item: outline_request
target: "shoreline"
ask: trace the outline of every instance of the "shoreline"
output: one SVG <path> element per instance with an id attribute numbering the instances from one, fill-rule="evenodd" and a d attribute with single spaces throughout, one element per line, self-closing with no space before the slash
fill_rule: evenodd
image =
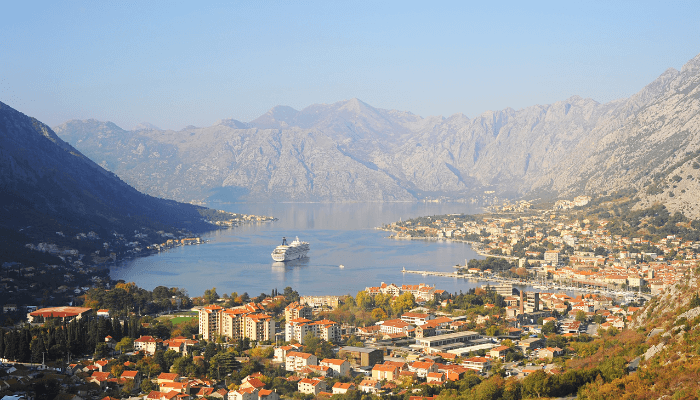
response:
<path id="1" fill-rule="evenodd" d="M 461 243 L 465 243 L 470 245 L 472 250 L 479 255 L 485 257 L 502 258 L 511 261 L 515 261 L 520 259 L 520 257 L 501 255 L 486 253 L 483 250 L 483 244 L 479 242 L 461 239 L 447 238 L 443 238 L 427 236 L 428 237 L 411 236 L 407 237 L 394 235 L 391 235 L 384 238 L 396 240 L 407 240 L 444 241 L 448 241 Z M 395 232 L 382 228 L 375 228 L 388 232 Z"/>
<path id="2" fill-rule="evenodd" d="M 486 278 L 469 274 L 459 274 L 455 272 L 430 271 L 408 270 L 404 269 L 400 272 L 404 273 L 417 274 L 425 276 L 435 276 L 451 278 L 459 278 L 481 282 L 486 282 L 503 283 L 522 286 L 529 286 L 538 289 L 542 288 L 537 286 L 538 282 L 533 282 L 495 276 Z M 545 292 L 577 292 L 592 293 L 617 297 L 634 296 L 645 297 L 648 301 L 652 297 L 650 294 L 633 291 L 616 290 L 612 291 L 601 289 L 581 287 L 555 285 L 551 287 L 547 286 L 542 290 Z"/>

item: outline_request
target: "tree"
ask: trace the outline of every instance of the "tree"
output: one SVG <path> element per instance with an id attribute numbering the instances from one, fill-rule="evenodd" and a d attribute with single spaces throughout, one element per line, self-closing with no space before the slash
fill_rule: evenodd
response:
<path id="1" fill-rule="evenodd" d="M 148 366 L 148 378 L 150 379 L 151 376 L 157 376 L 162 372 L 162 368 L 159 364 L 154 362 Z"/>
<path id="2" fill-rule="evenodd" d="M 195 376 L 197 373 L 197 368 L 193 361 L 193 359 L 191 355 L 175 358 L 172 368 L 173 372 L 174 372 L 182 376 Z"/>
<path id="3" fill-rule="evenodd" d="M 575 317 L 576 321 L 583 322 L 585 322 L 587 319 L 586 313 L 582 310 L 578 310 Z"/>
<path id="4" fill-rule="evenodd" d="M 373 308 L 371 315 L 373 319 L 378 320 L 384 320 L 388 317 L 382 308 L 375 308 L 374 310 Z"/>
<path id="5" fill-rule="evenodd" d="M 546 397 L 549 396 L 551 387 L 550 382 L 550 378 L 548 374 L 542 370 L 537 370 L 529 375 L 523 380 L 522 385 L 522 389 L 523 395 L 528 396 Z"/>
<path id="6" fill-rule="evenodd" d="M 556 327 L 555 322 L 550 320 L 545 323 L 542 328 L 542 333 L 546 335 L 547 334 L 557 333 L 556 332 Z"/>
<path id="7" fill-rule="evenodd" d="M 122 392 L 127 395 L 131 393 L 135 390 L 135 380 L 133 379 L 126 379 L 122 387 Z"/>
<path id="8" fill-rule="evenodd" d="M 45 350 L 44 342 L 41 335 L 39 335 L 31 340 L 30 346 L 31 350 L 31 362 L 36 363 L 42 362 L 43 358 L 43 354 Z"/>
<path id="9" fill-rule="evenodd" d="M 486 335 L 488 336 L 492 336 L 494 337 L 499 335 L 500 334 L 500 330 L 498 326 L 494 324 L 494 325 L 489 326 L 486 330 Z"/>
<path id="10" fill-rule="evenodd" d="M 129 337 L 124 337 L 119 341 L 115 347 L 115 350 L 120 352 L 121 353 L 127 352 L 132 350 L 133 348 L 134 339 L 133 339 Z"/>
<path id="11" fill-rule="evenodd" d="M 373 305 L 373 301 L 372 297 L 368 295 L 365 291 L 361 291 L 357 293 L 355 300 L 355 301 L 358 307 L 362 309 L 367 310 Z"/>
<path id="12" fill-rule="evenodd" d="M 37 400 L 47 400 L 55 398 L 56 394 L 60 392 L 61 387 L 60 383 L 55 379 L 41 379 L 34 382 L 30 385 L 31 389 L 34 393 Z"/>
<path id="13" fill-rule="evenodd" d="M 111 350 L 107 344 L 103 342 L 101 342 L 96 345 L 95 349 L 94 354 L 96 358 L 104 358 L 108 357 L 111 351 Z"/>
<path id="14" fill-rule="evenodd" d="M 209 374 L 217 379 L 221 379 L 222 376 L 226 376 L 231 373 L 235 370 L 240 367 L 240 363 L 235 360 L 235 355 L 231 352 L 222 352 L 215 355 L 210 359 L 210 363 Z"/>
<path id="15" fill-rule="evenodd" d="M 219 298 L 219 296 L 217 292 L 215 287 L 211 289 L 206 289 L 204 293 L 204 298 L 205 302 L 210 303 L 210 304 L 216 302 Z"/>
<path id="16" fill-rule="evenodd" d="M 121 376 L 124 371 L 124 365 L 122 364 L 115 364 L 111 367 L 110 371 L 113 376 L 118 378 L 119 377 Z"/>
<path id="17" fill-rule="evenodd" d="M 287 302 L 298 302 L 300 298 L 299 293 L 296 291 L 291 288 L 293 287 L 287 286 L 284 290 L 283 294 Z"/>
<path id="18" fill-rule="evenodd" d="M 149 379 L 144 379 L 141 383 L 141 391 L 144 393 L 149 393 L 154 390 L 157 386 Z"/>
<path id="19" fill-rule="evenodd" d="M 409 292 L 405 292 L 399 296 L 392 304 L 392 311 L 395 313 L 393 314 L 398 316 L 411 309 L 415 306 L 415 298 L 413 294 Z"/>
<path id="20" fill-rule="evenodd" d="M 602 375 L 606 382 L 610 382 L 616 379 L 620 378 L 625 375 L 627 371 L 625 359 L 619 356 L 609 358 L 600 364 L 600 371 Z"/>

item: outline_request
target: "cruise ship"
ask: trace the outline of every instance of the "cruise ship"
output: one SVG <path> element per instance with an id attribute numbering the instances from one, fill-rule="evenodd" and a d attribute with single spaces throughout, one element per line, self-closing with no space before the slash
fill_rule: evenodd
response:
<path id="1" fill-rule="evenodd" d="M 308 242 L 301 242 L 297 236 L 295 240 L 288 244 L 285 237 L 283 237 L 281 245 L 277 246 L 274 250 L 271 255 L 274 261 L 286 261 L 299 259 L 305 257 L 310 248 Z"/>

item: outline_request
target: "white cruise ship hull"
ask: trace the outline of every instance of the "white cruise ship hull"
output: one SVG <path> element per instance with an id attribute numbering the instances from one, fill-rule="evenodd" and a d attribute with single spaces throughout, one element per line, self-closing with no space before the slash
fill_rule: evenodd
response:
<path id="1" fill-rule="evenodd" d="M 305 242 L 301 242 L 298 238 L 290 244 L 286 244 L 286 240 L 287 239 L 283 238 L 283 244 L 275 248 L 271 255 L 274 261 L 281 262 L 295 260 L 306 257 L 309 250 L 309 243 Z"/>

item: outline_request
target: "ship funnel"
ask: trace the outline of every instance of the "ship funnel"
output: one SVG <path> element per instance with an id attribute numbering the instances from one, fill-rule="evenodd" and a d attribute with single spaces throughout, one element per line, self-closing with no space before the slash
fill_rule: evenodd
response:
<path id="1" fill-rule="evenodd" d="M 283 237 L 282 244 L 283 245 L 287 245 L 286 238 L 287 237 Z"/>

